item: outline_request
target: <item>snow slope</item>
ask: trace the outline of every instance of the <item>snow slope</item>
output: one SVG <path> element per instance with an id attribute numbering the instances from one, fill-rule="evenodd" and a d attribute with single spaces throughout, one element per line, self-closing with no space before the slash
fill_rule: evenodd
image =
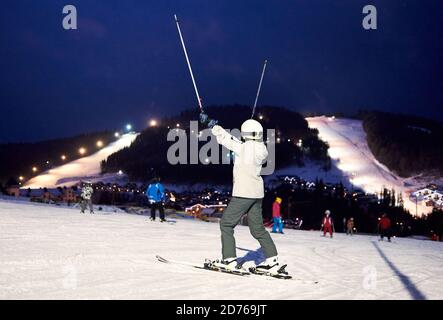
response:
<path id="1" fill-rule="evenodd" d="M 321 116 L 317 117 L 306 118 L 310 127 L 318 129 L 320 138 L 330 145 L 328 152 L 330 156 L 335 162 L 336 167 L 343 172 L 343 176 L 355 186 L 362 188 L 365 192 L 372 193 L 379 193 L 384 186 L 389 189 L 394 188 L 397 193 L 402 192 L 404 201 L 404 206 L 413 214 L 422 215 L 420 214 L 432 212 L 432 207 L 427 207 L 422 203 L 418 203 L 417 208 L 415 202 L 408 198 L 412 192 L 431 182 L 425 179 L 420 181 L 414 178 L 406 179 L 399 177 L 382 164 L 378 162 L 370 150 L 367 143 L 366 137 L 361 120 L 330 118 Z"/>
<path id="2" fill-rule="evenodd" d="M 104 213 L 93 215 L 82 215 L 77 210 L 40 205 L 0 201 L 0 299 L 214 299 L 443 299 L 443 275 L 441 271 L 443 264 L 443 243 L 406 239 L 395 239 L 393 243 L 378 242 L 374 236 L 361 236 L 347 237 L 339 233 L 332 239 L 320 237 L 319 232 L 287 230 L 285 235 L 273 235 L 282 261 L 289 264 L 288 271 L 308 281 L 268 279 L 254 276 L 240 277 L 173 265 L 162 264 L 155 259 L 156 253 L 168 258 L 200 263 L 205 257 L 218 258 L 220 253 L 219 224 L 184 219 L 172 224 L 149 222 L 144 216 L 113 213 Z M 237 226 L 236 232 L 238 255 L 249 260 L 261 261 L 263 257 L 256 242 L 251 236 L 247 227 Z M 318 280 L 318 285 L 309 281 Z"/>
<path id="3" fill-rule="evenodd" d="M 79 182 L 83 178 L 87 178 L 92 181 L 105 180 L 113 180 L 115 175 L 100 176 L 100 162 L 112 154 L 130 145 L 134 141 L 138 134 L 136 133 L 129 133 L 121 136 L 121 138 L 96 152 L 90 156 L 84 157 L 47 171 L 27 181 L 23 188 L 41 188 L 39 187 L 55 188 L 59 186 L 71 186 Z"/>

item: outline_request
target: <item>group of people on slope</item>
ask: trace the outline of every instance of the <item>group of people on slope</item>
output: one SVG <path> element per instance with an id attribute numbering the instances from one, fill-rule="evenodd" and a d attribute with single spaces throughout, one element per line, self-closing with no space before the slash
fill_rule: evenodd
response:
<path id="1" fill-rule="evenodd" d="M 386 237 L 390 243 L 391 241 L 391 221 L 385 212 L 379 220 L 377 227 L 380 237 L 380 241 L 383 241 L 384 237 Z M 323 218 L 321 226 L 321 230 L 323 230 L 323 236 L 326 236 L 327 233 L 329 233 L 331 238 L 333 237 L 333 233 L 335 232 L 333 220 L 331 216 L 331 212 L 328 210 L 326 210 Z M 347 219 L 345 218 L 343 219 L 344 231 L 347 235 L 353 235 L 355 226 L 353 217 Z"/>
<path id="2" fill-rule="evenodd" d="M 150 204 L 151 208 L 151 215 L 150 220 L 154 221 L 156 216 L 156 211 L 158 208 L 160 215 L 160 221 L 162 222 L 166 221 L 165 218 L 163 203 L 165 199 L 165 191 L 164 187 L 160 182 L 160 178 L 156 177 L 152 183 L 147 187 L 146 191 L 146 195 Z M 81 213 L 85 213 L 85 209 L 89 208 L 91 214 L 94 214 L 92 198 L 94 191 L 93 187 L 91 182 L 87 181 L 81 183 L 82 188 L 81 191 L 81 196 L 80 207 Z"/>

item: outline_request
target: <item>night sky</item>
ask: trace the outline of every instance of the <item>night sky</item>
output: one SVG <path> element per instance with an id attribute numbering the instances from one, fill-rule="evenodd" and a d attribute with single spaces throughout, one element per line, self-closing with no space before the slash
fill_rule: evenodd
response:
<path id="1" fill-rule="evenodd" d="M 443 22 L 441 18 L 443 4 L 441 0 L 377 1 L 343 0 L 233 1 L 198 0 L 176 1 L 110 1 L 44 1 L 2 0 L 0 19 L 0 142 L 34 141 L 106 129 L 114 130 L 131 121 L 138 129 L 144 128 L 150 118 L 171 115 L 197 104 L 173 17 L 174 12 L 179 16 L 196 78 L 204 104 L 253 104 L 263 61 L 269 59 L 259 104 L 281 105 L 303 112 L 344 112 L 351 115 L 360 109 L 373 109 L 416 114 L 443 120 Z M 368 31 L 362 28 L 362 7 L 367 4 L 377 5 L 378 13 L 378 30 Z M 62 7 L 68 4 L 74 4 L 78 11 L 78 30 L 63 30 L 62 25 Z"/>

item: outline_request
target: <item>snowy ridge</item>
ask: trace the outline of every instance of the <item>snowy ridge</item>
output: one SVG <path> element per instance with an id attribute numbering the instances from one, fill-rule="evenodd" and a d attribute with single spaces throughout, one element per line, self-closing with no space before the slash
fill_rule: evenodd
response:
<path id="1" fill-rule="evenodd" d="M 375 236 L 356 235 L 352 237 L 337 233 L 333 239 L 321 237 L 318 231 L 285 230 L 285 235 L 272 235 L 278 249 L 281 263 L 287 263 L 289 273 L 306 281 L 291 281 L 253 277 L 236 277 L 173 265 L 166 265 L 157 261 L 156 254 L 192 263 L 202 263 L 205 258 L 219 258 L 221 250 L 219 224 L 179 218 L 174 225 L 148 221 L 146 216 L 123 214 L 80 214 L 78 210 L 48 206 L 13 203 L 0 200 L 0 299 L 235 299 L 246 300 L 261 299 L 443 299 L 443 294 L 441 266 L 443 262 L 443 243 L 408 239 L 394 239 L 392 243 L 378 242 Z M 251 237 L 248 227 L 238 226 L 235 231 L 238 256 L 249 263 L 260 263 L 264 258 L 257 242 Z"/>
<path id="2" fill-rule="evenodd" d="M 432 207 L 428 207 L 421 203 L 416 204 L 410 197 L 411 193 L 436 180 L 431 178 L 423 178 L 420 180 L 413 178 L 404 179 L 392 172 L 375 158 L 368 146 L 364 129 L 361 120 L 329 118 L 324 116 L 316 117 L 306 118 L 310 127 L 318 129 L 320 138 L 329 144 L 328 152 L 330 156 L 334 161 L 336 167 L 341 171 L 348 182 L 360 188 L 369 193 L 379 193 L 384 186 L 389 189 L 393 189 L 398 193 L 402 192 L 405 208 L 409 210 L 411 214 L 421 215 L 432 211 Z"/>
<path id="3" fill-rule="evenodd" d="M 138 135 L 138 133 L 129 133 L 124 135 L 119 139 L 91 155 L 73 161 L 66 164 L 49 170 L 27 181 L 23 188 L 41 188 L 39 187 L 55 188 L 59 186 L 71 186 L 76 184 L 83 179 L 88 179 L 94 182 L 111 180 L 115 180 L 119 176 L 110 174 L 101 176 L 100 162 L 112 154 L 130 145 Z"/>

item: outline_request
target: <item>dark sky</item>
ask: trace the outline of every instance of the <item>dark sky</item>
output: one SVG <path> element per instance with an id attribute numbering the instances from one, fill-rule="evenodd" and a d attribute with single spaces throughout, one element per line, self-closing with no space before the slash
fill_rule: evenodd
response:
<path id="1" fill-rule="evenodd" d="M 259 104 L 283 105 L 299 111 L 352 113 L 360 109 L 374 109 L 417 114 L 443 120 L 443 23 L 440 16 L 443 6 L 441 0 L 377 1 L 341 0 L 332 1 L 306 0 L 272 1 L 256 0 L 227 1 L 203 0 L 172 1 L 162 0 L 44 1 L 2 0 L 0 20 L 0 142 L 31 141 L 105 129 L 115 129 L 130 121 L 141 129 L 151 117 L 170 115 L 197 104 L 173 18 L 174 12 L 179 16 L 198 85 L 205 104 L 253 103 L 264 57 L 269 59 Z M 378 10 L 378 31 L 365 31 L 361 26 L 363 5 L 375 4 Z M 78 30 L 65 31 L 62 27 L 62 7 L 67 4 L 74 4 L 78 11 Z"/>

